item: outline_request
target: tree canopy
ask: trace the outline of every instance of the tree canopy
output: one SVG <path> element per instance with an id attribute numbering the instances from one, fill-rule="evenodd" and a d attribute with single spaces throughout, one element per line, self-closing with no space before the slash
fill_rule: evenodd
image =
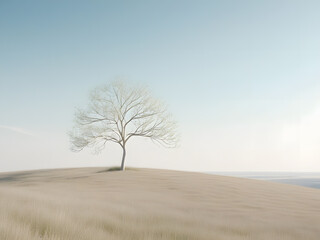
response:
<path id="1" fill-rule="evenodd" d="M 119 144 L 123 150 L 121 169 L 124 170 L 124 164 L 126 153 L 126 144 L 131 138 L 138 137 L 148 138 L 166 147 L 174 147 L 178 144 L 177 124 L 172 118 L 165 105 L 162 101 L 153 97 L 148 89 L 144 87 L 137 87 L 126 84 L 121 81 L 115 81 L 110 84 L 95 88 L 91 93 L 88 107 L 84 109 L 77 109 L 75 115 L 75 124 L 73 129 L 69 134 L 71 142 L 71 149 L 74 151 L 80 151 L 87 147 L 93 148 L 98 153 L 103 150 L 107 142 L 113 142 Z"/>

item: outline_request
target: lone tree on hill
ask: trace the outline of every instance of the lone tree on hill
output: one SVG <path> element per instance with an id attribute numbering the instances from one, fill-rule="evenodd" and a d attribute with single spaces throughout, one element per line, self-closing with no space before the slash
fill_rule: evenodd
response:
<path id="1" fill-rule="evenodd" d="M 172 120 L 171 115 L 167 112 L 166 108 L 161 101 L 152 97 L 148 89 L 141 87 L 130 87 L 119 80 L 111 83 L 111 84 L 96 88 L 91 93 L 90 98 L 90 102 L 87 109 L 77 109 L 75 116 L 75 125 L 73 129 L 69 134 L 71 142 L 71 150 L 78 152 L 87 147 L 94 147 L 96 154 L 103 150 L 107 142 L 113 142 L 119 144 L 123 150 L 121 170 L 125 169 L 126 146 L 128 141 L 134 137 L 142 137 L 149 138 L 153 141 L 157 142 L 166 147 L 175 147 L 178 141 L 176 129 L 176 122 Z"/>

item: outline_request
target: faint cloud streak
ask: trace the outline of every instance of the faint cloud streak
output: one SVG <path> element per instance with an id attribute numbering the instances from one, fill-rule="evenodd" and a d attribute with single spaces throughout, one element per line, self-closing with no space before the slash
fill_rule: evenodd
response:
<path id="1" fill-rule="evenodd" d="M 0 125 L 0 129 L 4 129 L 8 130 L 21 134 L 31 136 L 36 136 L 33 133 L 24 129 L 10 126 Z"/>

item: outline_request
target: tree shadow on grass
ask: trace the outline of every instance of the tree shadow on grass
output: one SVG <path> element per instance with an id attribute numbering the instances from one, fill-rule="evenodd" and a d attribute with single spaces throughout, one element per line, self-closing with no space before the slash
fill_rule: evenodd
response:
<path id="1" fill-rule="evenodd" d="M 29 173 L 16 173 L 12 174 L 8 173 L 10 174 L 3 174 L 0 178 L 0 182 L 13 182 L 18 181 L 24 178 L 29 176 L 31 174 Z"/>
<path id="2" fill-rule="evenodd" d="M 104 169 L 97 172 L 95 173 L 103 173 L 108 172 L 121 171 L 121 167 L 109 167 L 111 168 Z M 138 169 L 132 168 L 126 168 L 125 171 L 137 170 Z"/>

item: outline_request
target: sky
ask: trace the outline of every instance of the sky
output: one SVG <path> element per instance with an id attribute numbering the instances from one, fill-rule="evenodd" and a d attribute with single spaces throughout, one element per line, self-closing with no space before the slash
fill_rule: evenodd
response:
<path id="1" fill-rule="evenodd" d="M 75 108 L 86 106 L 90 89 L 118 78 L 131 82 L 148 85 L 155 96 L 167 102 L 170 110 L 178 122 L 181 135 L 180 147 L 175 149 L 162 148 L 144 139 L 135 139 L 128 145 L 126 166 L 194 171 L 320 171 L 320 13 L 320 2 L 308 0 L 228 1 L 179 0 L 145 1 L 60 0 L 54 1 L 32 0 L 26 1 L 0 0 L 0 172 L 30 169 L 121 165 L 121 148 L 111 142 L 101 154 L 93 155 L 90 149 L 77 153 L 71 152 L 67 132 L 72 128 Z"/>

